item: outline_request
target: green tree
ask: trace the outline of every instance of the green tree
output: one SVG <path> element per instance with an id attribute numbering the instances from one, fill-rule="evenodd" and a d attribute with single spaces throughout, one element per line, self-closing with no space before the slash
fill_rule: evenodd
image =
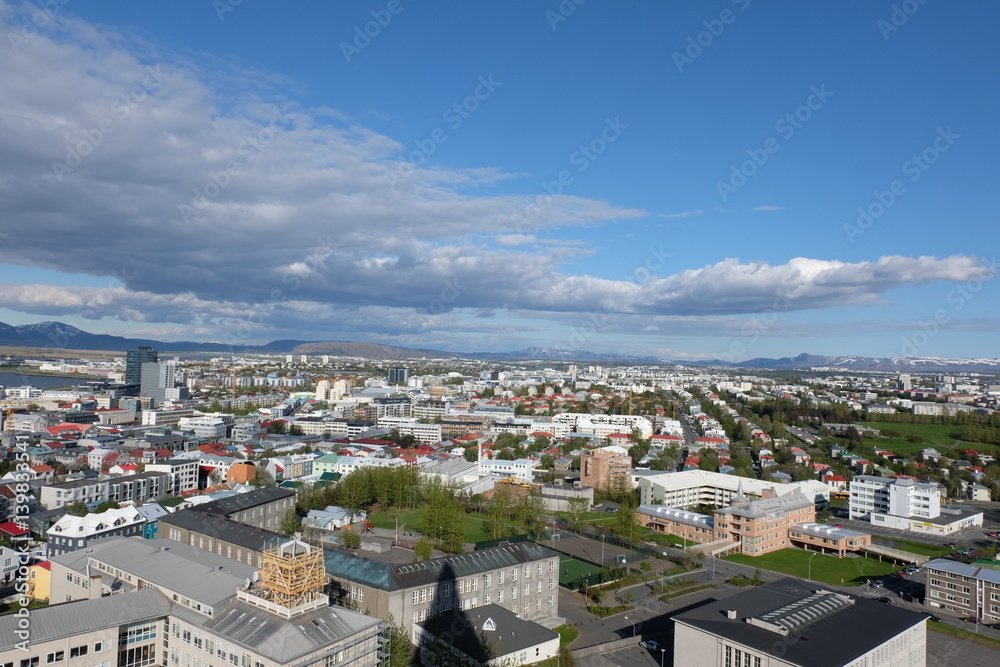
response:
<path id="1" fill-rule="evenodd" d="M 410 659 L 411 643 L 404 627 L 396 623 L 393 613 L 389 613 L 384 619 L 385 627 L 383 634 L 386 640 L 386 647 L 388 654 L 387 667 L 407 667 L 411 664 Z"/>
<path id="2" fill-rule="evenodd" d="M 515 510 L 515 518 L 520 528 L 525 532 L 535 532 L 541 529 L 544 525 L 545 509 L 544 502 L 539 494 L 535 493 L 531 493 L 522 497 Z"/>
<path id="3" fill-rule="evenodd" d="M 497 484 L 492 497 L 486 502 L 486 519 L 485 526 L 490 539 L 499 539 L 511 535 L 510 520 L 514 507 L 514 501 L 511 490 L 504 484 Z"/>
<path id="4" fill-rule="evenodd" d="M 94 513 L 102 513 L 106 511 L 115 509 L 119 509 L 119 504 L 113 500 L 108 500 L 101 503 L 95 508 Z"/>
<path id="5" fill-rule="evenodd" d="M 612 528 L 617 535 L 627 540 L 633 541 L 637 538 L 639 527 L 637 517 L 636 507 L 630 496 L 620 504 L 618 511 L 615 515 Z"/>
<path id="6" fill-rule="evenodd" d="M 255 486 L 259 487 L 268 486 L 276 486 L 276 481 L 271 473 L 262 465 L 256 467 L 255 476 L 251 483 Z"/>
<path id="7" fill-rule="evenodd" d="M 282 519 L 279 526 L 279 531 L 286 536 L 290 536 L 300 531 L 301 525 L 295 509 L 289 509 L 285 514 Z"/>
<path id="8" fill-rule="evenodd" d="M 415 558 L 418 558 L 422 560 L 427 560 L 431 558 L 433 551 L 433 546 L 430 541 L 425 538 L 421 538 L 416 544 L 414 548 Z"/>
<path id="9" fill-rule="evenodd" d="M 569 521 L 571 526 L 575 528 L 582 526 L 588 517 L 590 509 L 590 502 L 587 498 L 581 497 L 573 497 L 568 500 L 568 511 L 570 515 Z"/>
<path id="10" fill-rule="evenodd" d="M 340 538 L 342 545 L 349 549 L 354 549 L 360 547 L 361 540 L 357 531 L 345 528 Z"/>
<path id="11" fill-rule="evenodd" d="M 82 517 L 88 514 L 89 510 L 87 505 L 81 501 L 78 501 L 65 506 L 64 509 L 65 513 L 69 515 Z"/>

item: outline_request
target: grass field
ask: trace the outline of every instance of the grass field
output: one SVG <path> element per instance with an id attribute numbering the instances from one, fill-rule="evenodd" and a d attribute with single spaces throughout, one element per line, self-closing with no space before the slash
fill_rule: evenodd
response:
<path id="1" fill-rule="evenodd" d="M 839 585 L 843 579 L 843 585 L 856 585 L 865 584 L 869 579 L 874 580 L 898 570 L 899 566 L 891 563 L 865 558 L 847 558 L 839 559 L 833 556 L 797 549 L 785 549 L 754 557 L 740 554 L 725 557 L 725 560 L 773 571 L 804 579 L 809 575 L 808 561 L 812 556 L 811 576 L 812 580 Z"/>
<path id="2" fill-rule="evenodd" d="M 600 573 L 600 568 L 596 566 L 573 558 L 569 556 L 564 555 L 560 557 L 560 571 L 559 582 L 561 586 L 568 586 L 568 584 L 582 577 Z"/>
<path id="3" fill-rule="evenodd" d="M 663 546 L 675 547 L 679 545 L 687 547 L 697 544 L 697 543 L 672 534 L 646 529 L 640 539 L 644 541 L 650 541 Z"/>
<path id="4" fill-rule="evenodd" d="M 888 449 L 899 455 L 912 455 L 928 447 L 944 452 L 952 448 L 956 441 L 962 441 L 962 426 L 955 425 L 898 423 L 872 421 L 859 423 L 859 425 L 876 429 L 894 431 L 902 435 L 898 438 L 865 438 L 866 444 L 877 447 Z M 970 448 L 979 451 L 996 455 L 1000 447 L 988 444 L 964 442 L 960 443 L 962 449 Z M 905 437 L 912 434 L 916 434 L 924 438 L 925 442 L 917 443 L 908 442 Z"/>
<path id="5" fill-rule="evenodd" d="M 579 635 L 580 631 L 578 627 L 567 625 L 562 625 L 553 629 L 560 635 L 560 647 L 565 647 L 572 643 Z"/>
<path id="6" fill-rule="evenodd" d="M 424 509 L 419 508 L 395 512 L 391 511 L 381 511 L 371 515 L 369 519 L 375 527 L 383 529 L 394 530 L 396 526 L 396 515 L 399 520 L 399 531 L 403 530 L 419 532 L 419 528 Z M 490 535 L 486 533 L 485 517 L 477 514 L 466 514 L 463 520 L 463 540 L 467 543 L 473 543 L 489 539 Z"/>
<path id="7" fill-rule="evenodd" d="M 941 557 L 955 551 L 947 546 L 892 539 L 879 536 L 881 540 L 889 541 L 893 543 L 893 547 L 908 552 L 933 558 Z"/>

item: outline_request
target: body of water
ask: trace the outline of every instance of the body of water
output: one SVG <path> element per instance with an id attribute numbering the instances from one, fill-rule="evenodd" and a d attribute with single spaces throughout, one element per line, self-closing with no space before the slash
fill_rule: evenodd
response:
<path id="1" fill-rule="evenodd" d="M 62 377 L 48 376 L 40 376 L 23 374 L 19 374 L 11 372 L 0 372 L 0 386 L 7 387 L 18 387 L 26 385 L 44 389 L 73 386 L 84 382 L 88 379 L 97 379 L 89 376 Z"/>

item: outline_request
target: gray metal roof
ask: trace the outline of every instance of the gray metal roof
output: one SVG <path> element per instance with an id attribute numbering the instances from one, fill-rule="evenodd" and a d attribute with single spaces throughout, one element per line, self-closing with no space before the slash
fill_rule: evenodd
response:
<path id="1" fill-rule="evenodd" d="M 235 595 L 236 589 L 252 576 L 257 568 L 173 540 L 130 538 L 110 538 L 93 542 L 89 547 L 55 557 L 51 560 L 81 573 L 85 573 L 89 557 L 196 601 L 213 607 Z"/>
<path id="2" fill-rule="evenodd" d="M 1000 584 L 1000 571 L 987 567 L 975 564 L 968 564 L 948 559 L 936 559 L 928 562 L 922 566 L 926 569 L 944 572 L 957 575 L 981 580 L 996 584 Z"/>
<path id="3" fill-rule="evenodd" d="M 256 551 L 261 551 L 266 547 L 272 546 L 285 539 L 277 533 L 226 519 L 217 516 L 189 510 L 180 510 L 163 518 L 159 521 L 162 526 L 172 525 L 181 528 Z M 161 528 L 161 534 L 165 530 Z"/>
<path id="4" fill-rule="evenodd" d="M 405 589 L 417 586 L 434 585 L 441 581 L 473 575 L 505 567 L 512 567 L 559 555 L 556 551 L 544 546 L 530 542 L 521 542 L 513 544 L 408 564 L 392 565 L 350 555 L 338 550 L 329 550 L 326 555 L 326 570 L 329 575 L 387 591 Z"/>
<path id="5" fill-rule="evenodd" d="M 812 501 L 800 492 L 797 491 L 783 496 L 751 501 L 747 503 L 730 506 L 716 510 L 717 514 L 730 514 L 747 517 L 762 517 L 773 512 L 782 512 L 793 509 L 814 505 Z"/>
<path id="6" fill-rule="evenodd" d="M 495 657 L 507 655 L 529 648 L 558 637 L 557 633 L 534 622 L 521 619 L 508 610 L 495 604 L 491 604 L 464 611 L 449 611 L 417 624 L 428 632 L 436 636 L 450 632 L 449 643 L 474 660 L 485 662 L 488 657 L 486 647 L 482 645 L 480 637 L 485 637 L 490 644 L 496 642 Z M 494 628 L 489 630 L 484 627 L 490 619 Z"/>
<path id="7" fill-rule="evenodd" d="M 228 515 L 237 512 L 252 508 L 281 499 L 295 496 L 295 492 L 286 488 L 270 487 L 261 487 L 253 491 L 237 494 L 199 505 L 193 506 L 195 510 L 203 513 Z"/>
<path id="8" fill-rule="evenodd" d="M 382 624 L 378 619 L 341 607 L 324 607 L 287 619 L 234 598 L 222 606 L 215 608 L 212 619 L 175 604 L 172 615 L 193 625 L 202 627 L 218 636 L 280 664 L 288 663 L 360 633 L 376 633 Z"/>
<path id="9" fill-rule="evenodd" d="M 82 634 L 127 623 L 153 619 L 170 614 L 171 605 L 165 596 L 156 589 L 146 589 L 132 593 L 65 603 L 34 609 L 30 613 L 30 643 L 34 644 Z M 20 640 L 14 633 L 18 626 L 18 617 L 13 614 L 0 615 L 0 651 L 12 650 Z"/>

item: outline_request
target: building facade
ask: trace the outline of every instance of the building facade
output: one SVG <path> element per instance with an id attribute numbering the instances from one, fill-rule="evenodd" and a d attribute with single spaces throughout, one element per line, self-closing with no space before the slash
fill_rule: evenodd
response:
<path id="1" fill-rule="evenodd" d="M 966 617 L 974 617 L 984 624 L 993 624 L 1000 623 L 1000 570 L 975 563 L 967 564 L 948 559 L 936 559 L 923 564 L 926 575 L 925 606 L 934 609 L 942 609 Z"/>
<path id="2" fill-rule="evenodd" d="M 632 488 L 631 472 L 632 468 L 632 461 L 626 448 L 618 446 L 609 446 L 583 452 L 580 457 L 581 481 L 583 485 L 599 489 L 618 488 Z"/>

